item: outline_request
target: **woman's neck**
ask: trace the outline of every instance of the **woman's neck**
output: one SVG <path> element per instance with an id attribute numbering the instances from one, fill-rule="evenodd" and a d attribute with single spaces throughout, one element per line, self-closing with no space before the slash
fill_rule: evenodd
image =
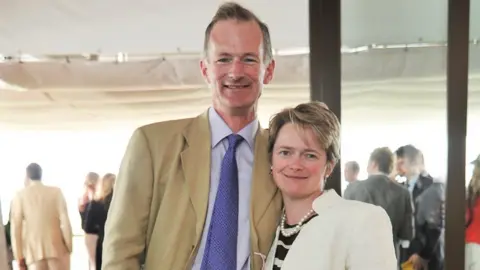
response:
<path id="1" fill-rule="evenodd" d="M 287 196 L 283 196 L 284 203 L 285 207 L 286 223 L 290 225 L 294 225 L 300 222 L 300 221 L 312 208 L 313 201 L 323 193 L 319 193 L 315 193 L 307 197 L 298 199 L 294 198 L 290 198 Z"/>

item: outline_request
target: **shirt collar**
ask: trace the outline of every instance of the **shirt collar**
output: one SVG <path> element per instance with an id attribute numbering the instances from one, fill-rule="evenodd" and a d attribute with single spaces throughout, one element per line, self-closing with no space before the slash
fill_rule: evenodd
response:
<path id="1" fill-rule="evenodd" d="M 213 148 L 219 143 L 226 137 L 233 133 L 233 132 L 228 126 L 222 118 L 216 111 L 213 107 L 210 107 L 208 111 L 209 122 L 210 126 L 211 134 L 211 147 Z M 258 121 L 259 120 L 255 119 L 237 133 L 239 135 L 246 141 L 251 149 L 253 149 L 255 140 L 255 136 L 259 126 Z"/>
<path id="2" fill-rule="evenodd" d="M 408 186 L 412 188 L 413 190 L 413 188 L 416 184 L 418 182 L 419 176 L 420 175 L 416 175 L 412 177 L 408 180 Z"/>

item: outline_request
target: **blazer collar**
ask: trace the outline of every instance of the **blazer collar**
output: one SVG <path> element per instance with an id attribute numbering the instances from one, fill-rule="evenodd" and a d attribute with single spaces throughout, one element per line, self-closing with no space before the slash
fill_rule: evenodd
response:
<path id="1" fill-rule="evenodd" d="M 201 236 L 207 212 L 208 206 L 210 183 L 210 170 L 211 148 L 211 139 L 208 118 L 208 113 L 205 112 L 192 120 L 190 124 L 184 129 L 183 134 L 186 144 L 185 148 L 180 155 L 182 168 L 189 196 L 197 218 L 196 227 L 197 243 Z"/>

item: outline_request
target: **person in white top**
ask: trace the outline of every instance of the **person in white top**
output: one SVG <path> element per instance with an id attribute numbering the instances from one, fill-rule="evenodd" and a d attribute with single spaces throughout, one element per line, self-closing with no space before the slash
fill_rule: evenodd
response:
<path id="1" fill-rule="evenodd" d="M 266 260 L 265 270 L 297 270 L 346 270 L 395 270 L 397 266 L 393 243 L 392 228 L 388 215 L 381 207 L 355 201 L 349 201 L 342 198 L 334 191 L 324 190 L 325 183 L 340 157 L 340 123 L 335 115 L 325 104 L 318 102 L 308 102 L 291 109 L 286 109 L 274 116 L 270 122 L 268 148 L 271 159 L 271 173 L 282 194 L 284 205 L 284 211 L 277 230 L 276 237 Z"/>

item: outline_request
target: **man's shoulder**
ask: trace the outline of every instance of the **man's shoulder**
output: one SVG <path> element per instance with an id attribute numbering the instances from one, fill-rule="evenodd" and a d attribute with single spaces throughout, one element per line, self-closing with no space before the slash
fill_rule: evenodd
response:
<path id="1" fill-rule="evenodd" d="M 155 134 L 156 135 L 159 133 L 175 133 L 181 131 L 187 127 L 194 119 L 197 119 L 194 117 L 190 118 L 187 118 L 171 120 L 159 122 L 152 123 L 139 127 L 138 130 L 140 130 L 144 132 L 147 136 L 151 134 Z"/>

